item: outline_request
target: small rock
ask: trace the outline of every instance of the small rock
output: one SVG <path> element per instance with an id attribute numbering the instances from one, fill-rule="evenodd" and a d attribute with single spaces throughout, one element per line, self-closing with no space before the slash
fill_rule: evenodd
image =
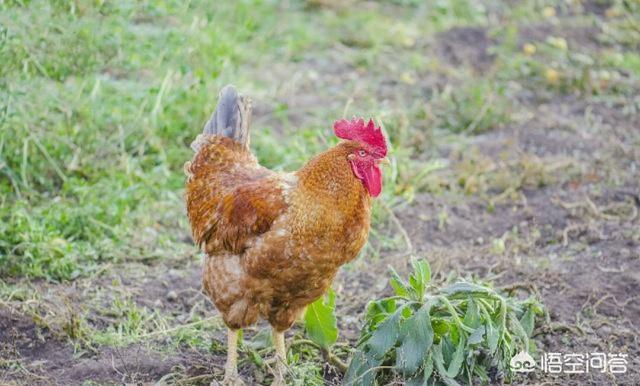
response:
<path id="1" fill-rule="evenodd" d="M 166 296 L 169 301 L 173 301 L 177 300 L 178 296 L 177 292 L 172 290 L 173 291 L 168 292 Z"/>

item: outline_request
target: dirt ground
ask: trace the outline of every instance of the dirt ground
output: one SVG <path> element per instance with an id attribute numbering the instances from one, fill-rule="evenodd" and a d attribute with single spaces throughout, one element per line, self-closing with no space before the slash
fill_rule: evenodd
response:
<path id="1" fill-rule="evenodd" d="M 628 355 L 628 372 L 618 375 L 597 373 L 555 376 L 539 373 L 517 377 L 515 384 L 560 385 L 640 385 L 640 291 L 640 148 L 632 144 L 640 143 L 640 114 L 625 114 L 616 106 L 578 95 L 532 94 L 524 91 L 517 96 L 517 113 L 511 122 L 498 129 L 470 137 L 464 144 L 436 141 L 429 156 L 447 161 L 447 167 L 436 172 L 434 178 L 449 179 L 480 163 L 495 176 L 523 177 L 523 187 L 491 200 L 480 194 L 436 194 L 418 193 L 413 201 L 397 209 L 383 227 L 385 234 L 408 235 L 399 250 L 383 250 L 378 258 L 361 258 L 340 271 L 335 283 L 341 342 L 357 340 L 363 309 L 370 298 L 391 293 L 386 274 L 389 265 L 406 274 L 409 254 L 426 257 L 431 264 L 437 284 L 452 274 L 495 281 L 495 285 L 523 296 L 538 294 L 549 313 L 549 320 L 536 330 L 536 344 L 540 352 L 581 353 L 623 353 Z M 71 385 L 90 379 L 95 384 L 183 382 L 187 384 L 209 384 L 212 375 L 220 376 L 225 357 L 223 329 L 214 332 L 214 350 L 190 348 L 186 345 L 175 350 L 162 349 L 162 337 L 151 337 L 145 343 L 116 348 L 104 346 L 89 348 L 67 338 L 64 329 L 74 329 L 74 313 L 82 313 L 87 302 L 111 302 L 115 294 L 128 293 L 135 304 L 176 316 L 215 317 L 216 311 L 200 292 L 200 264 L 190 256 L 179 256 L 171 260 L 126 262 L 103 273 L 61 284 L 15 279 L 34 292 L 15 296 L 38 296 L 37 313 L 19 312 L 9 304 L 0 304 L 0 360 L 16 362 L 15 370 L 0 374 L 0 384 Z M 492 38 L 482 29 L 455 28 L 440 35 L 428 48 L 452 66 L 471 65 L 476 72 L 488 71 L 495 58 L 488 48 Z M 542 24 L 520 29 L 521 41 L 544 40 L 548 35 L 561 36 L 574 45 L 599 49 L 590 29 L 561 28 Z M 261 384 L 260 371 L 242 354 L 241 374 L 248 383 Z M 354 69 L 344 68 L 342 72 L 327 73 L 324 82 L 357 76 Z M 539 165 L 549 177 L 543 183 L 526 181 Z M 304 106 L 325 101 L 292 99 L 290 109 L 304 112 Z M 85 315 L 93 326 L 110 323 L 108 315 Z M 257 123 L 268 120 L 268 107 L 258 103 Z M 54 327 L 45 321 L 50 314 L 69 320 Z M 439 80 L 426 78 L 413 87 L 429 88 Z M 298 66 L 316 65 L 315 72 L 323 74 L 323 64 L 302 62 Z M 274 68 L 273 76 L 287 73 L 286 69 Z M 385 84 L 380 93 L 394 87 Z M 300 86 L 290 95 L 300 95 Z"/>

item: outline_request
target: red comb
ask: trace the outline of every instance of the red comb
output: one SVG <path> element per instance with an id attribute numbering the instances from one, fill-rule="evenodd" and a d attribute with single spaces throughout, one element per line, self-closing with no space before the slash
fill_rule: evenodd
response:
<path id="1" fill-rule="evenodd" d="M 376 127 L 372 119 L 365 125 L 363 118 L 353 118 L 352 120 L 342 119 L 334 123 L 334 132 L 336 136 L 343 139 L 360 141 L 369 145 L 374 148 L 375 154 L 383 158 L 387 153 L 386 141 L 380 127 Z"/>

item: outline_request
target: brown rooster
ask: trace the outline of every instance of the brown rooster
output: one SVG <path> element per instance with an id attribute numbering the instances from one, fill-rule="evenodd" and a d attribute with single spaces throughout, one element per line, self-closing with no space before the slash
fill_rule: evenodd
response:
<path id="1" fill-rule="evenodd" d="M 260 166 L 249 147 L 250 100 L 240 96 L 232 85 L 221 90 L 218 107 L 192 146 L 196 153 L 192 161 L 186 164 L 186 202 L 194 240 L 206 252 L 203 274 L 204 290 L 221 313 L 228 330 L 228 351 L 224 384 L 240 383 L 236 367 L 238 330 L 257 322 L 259 318 L 266 319 L 272 327 L 276 351 L 276 369 L 274 384 L 284 384 L 286 357 L 284 334 L 309 304 L 323 295 L 328 289 L 339 267 L 355 258 L 365 243 L 369 232 L 372 197 L 377 197 L 381 193 L 382 177 L 378 164 L 386 162 L 387 147 L 382 131 L 370 120 L 366 125 L 363 119 L 339 120 L 333 125 L 336 136 L 344 140 L 334 147 L 316 156 L 296 172 L 275 172 Z"/>

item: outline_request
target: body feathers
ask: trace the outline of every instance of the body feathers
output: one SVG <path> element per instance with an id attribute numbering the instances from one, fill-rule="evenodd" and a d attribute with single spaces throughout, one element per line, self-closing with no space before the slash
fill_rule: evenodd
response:
<path id="1" fill-rule="evenodd" d="M 241 117 L 242 101 L 235 93 L 236 103 L 231 103 L 221 95 L 224 112 L 211 116 L 217 123 L 205 125 L 205 132 L 198 137 L 195 157 L 184 166 L 187 176 L 186 202 L 194 240 L 207 254 L 203 274 L 204 289 L 221 313 L 226 324 L 233 329 L 245 327 L 264 317 L 279 331 L 288 329 L 306 306 L 325 293 L 341 265 L 355 258 L 365 243 L 369 229 L 371 198 L 360 181 L 353 174 L 346 157 L 358 145 L 353 141 L 346 141 L 313 158 L 302 169 L 292 173 L 275 172 L 260 166 L 248 147 L 248 113 Z"/>

